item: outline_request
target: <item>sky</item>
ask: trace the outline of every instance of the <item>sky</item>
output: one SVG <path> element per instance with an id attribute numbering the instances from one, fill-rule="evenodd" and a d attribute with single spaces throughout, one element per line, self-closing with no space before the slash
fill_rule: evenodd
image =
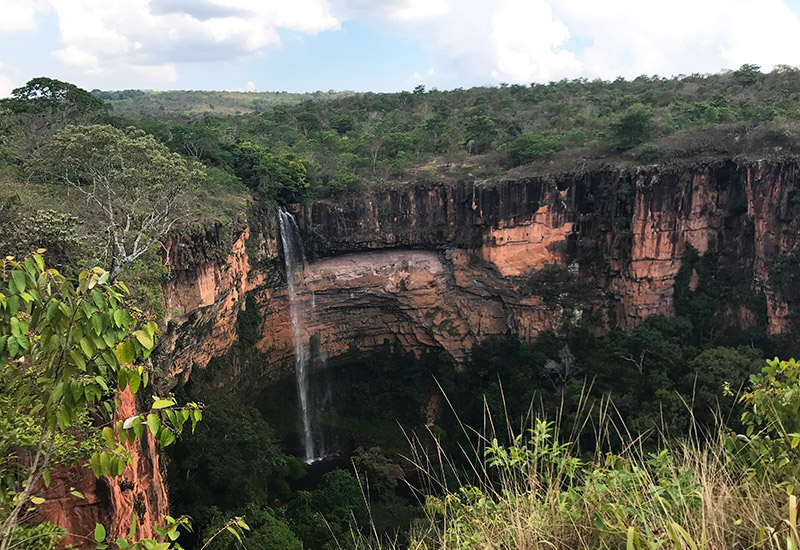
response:
<path id="1" fill-rule="evenodd" d="M 442 89 L 488 85 L 541 82 L 582 77 L 589 79 L 720 72 L 750 62 L 767 70 L 779 64 L 800 65 L 800 0 L 0 0 L 0 98 L 35 76 L 46 76 L 71 82 L 85 89 L 186 89 L 299 92 L 321 90 L 394 91 L 413 89 L 417 84 Z"/>

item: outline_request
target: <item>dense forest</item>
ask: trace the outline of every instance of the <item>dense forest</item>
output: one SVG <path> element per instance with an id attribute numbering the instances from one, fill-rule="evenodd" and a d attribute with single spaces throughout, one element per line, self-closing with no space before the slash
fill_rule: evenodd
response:
<path id="1" fill-rule="evenodd" d="M 764 360 L 784 353 L 786 340 L 767 336 L 766 305 L 753 296 L 757 320 L 746 330 L 723 325 L 725 300 L 750 292 L 736 276 L 720 269 L 717 254 L 686 247 L 674 285 L 675 317 L 652 315 L 631 331 L 613 328 L 600 335 L 584 322 L 567 323 L 526 343 L 509 334 L 485 339 L 461 366 L 441 352 L 417 355 L 390 346 L 369 355 L 354 350 L 330 362 L 336 406 L 322 417 L 327 428 L 348 444 L 344 455 L 324 465 L 309 465 L 292 455 L 295 433 L 293 389 L 279 381 L 270 395 L 251 395 L 247 386 L 226 384 L 233 372 L 256 372 L 264 357 L 255 345 L 261 317 L 251 295 L 237 319 L 237 340 L 227 353 L 177 381 L 148 362 L 168 324 L 162 286 L 173 277 L 162 244 L 171 236 L 204 233 L 211 224 L 221 227 L 220 249 L 204 253 L 221 255 L 249 216 L 298 203 L 339 201 L 381 189 L 469 180 L 481 184 L 519 173 L 563 172 L 597 164 L 623 167 L 665 164 L 705 157 L 751 158 L 800 154 L 800 69 L 782 66 L 767 74 L 749 65 L 718 74 L 540 84 L 392 93 L 91 92 L 47 77 L 34 79 L 0 102 L 0 252 L 0 448 L 0 548 L 54 549 L 64 530 L 37 521 L 38 488 L 57 466 L 87 464 L 97 476 L 118 476 L 127 463 L 127 446 L 149 431 L 164 451 L 172 514 L 146 539 L 135 533 L 111 542 L 102 525 L 93 533 L 99 548 L 189 549 L 486 548 L 796 548 L 800 367 L 795 361 Z M 521 288 L 547 305 L 570 308 L 592 290 L 564 266 L 551 266 L 523 278 Z M 114 424 L 120 404 L 114 392 L 128 387 L 146 411 Z M 443 413 L 434 425 L 426 421 L 424 407 L 431 394 L 444 395 Z"/>

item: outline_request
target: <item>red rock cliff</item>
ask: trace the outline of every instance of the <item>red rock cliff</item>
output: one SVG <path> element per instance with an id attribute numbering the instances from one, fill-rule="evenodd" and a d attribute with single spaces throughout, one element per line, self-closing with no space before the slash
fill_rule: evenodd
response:
<path id="1" fill-rule="evenodd" d="M 65 528 L 69 534 L 63 544 L 71 544 L 80 549 L 91 549 L 95 547 L 93 533 L 97 523 L 103 524 L 110 539 L 114 540 L 128 534 L 133 514 L 137 515 L 137 537 L 148 538 L 153 536 L 153 526 L 160 525 L 164 516 L 168 514 L 167 493 L 161 470 L 158 450 L 149 431 L 145 430 L 144 437 L 128 447 L 133 459 L 118 478 L 111 479 L 104 477 L 97 479 L 87 466 L 70 469 L 59 468 L 52 473 L 50 487 L 40 493 L 47 500 L 40 507 L 40 514 L 44 520 Z M 136 414 L 135 398 L 127 390 L 119 395 L 120 405 L 117 415 L 120 420 Z M 84 495 L 83 499 L 72 496 L 71 492 L 73 488 Z"/>

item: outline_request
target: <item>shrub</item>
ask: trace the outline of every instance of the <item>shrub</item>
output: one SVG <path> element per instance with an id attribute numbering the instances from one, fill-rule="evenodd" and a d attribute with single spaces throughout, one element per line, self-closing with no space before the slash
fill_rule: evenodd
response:
<path id="1" fill-rule="evenodd" d="M 651 135 L 652 129 L 652 112 L 651 108 L 640 103 L 635 103 L 619 116 L 610 125 L 610 129 L 613 145 L 617 148 L 622 150 L 631 148 L 643 142 Z"/>
<path id="2" fill-rule="evenodd" d="M 565 148 L 564 140 L 561 135 L 555 135 L 544 132 L 524 132 L 517 137 L 511 148 L 510 153 L 514 165 L 520 165 L 529 163 L 537 159 L 547 157 Z"/>

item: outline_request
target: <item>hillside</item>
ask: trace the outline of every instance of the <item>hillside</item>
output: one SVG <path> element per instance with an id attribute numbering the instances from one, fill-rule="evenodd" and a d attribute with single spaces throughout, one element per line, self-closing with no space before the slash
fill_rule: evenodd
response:
<path id="1" fill-rule="evenodd" d="M 227 171 L 254 189 L 258 184 L 237 160 L 250 154 L 240 149 L 247 142 L 282 159 L 295 159 L 305 165 L 308 198 L 339 197 L 375 185 L 421 179 L 431 181 L 494 178 L 515 167 L 533 164 L 546 169 L 555 160 L 555 170 L 574 169 L 593 159 L 630 164 L 662 163 L 704 154 L 729 156 L 799 151 L 797 120 L 800 116 L 800 71 L 786 66 L 767 74 L 748 64 L 739 70 L 719 74 L 680 76 L 669 78 L 643 76 L 633 80 L 597 81 L 579 80 L 445 91 L 417 87 L 413 92 L 324 94 L 316 100 L 294 94 L 266 94 L 266 100 L 278 106 L 244 113 L 258 94 L 227 92 L 193 92 L 133 93 L 136 97 L 107 100 L 113 111 L 135 117 L 134 124 L 158 136 L 176 151 Z"/>
<path id="2" fill-rule="evenodd" d="M 109 104 L 112 112 L 122 115 L 138 118 L 147 116 L 162 117 L 171 117 L 183 115 L 195 115 L 208 113 L 220 115 L 229 115 L 265 111 L 279 105 L 291 105 L 303 102 L 350 96 L 353 92 L 324 92 L 320 91 L 307 93 L 214 91 L 168 91 L 136 90 L 110 91 L 92 90 L 95 96 L 104 100 Z"/>

